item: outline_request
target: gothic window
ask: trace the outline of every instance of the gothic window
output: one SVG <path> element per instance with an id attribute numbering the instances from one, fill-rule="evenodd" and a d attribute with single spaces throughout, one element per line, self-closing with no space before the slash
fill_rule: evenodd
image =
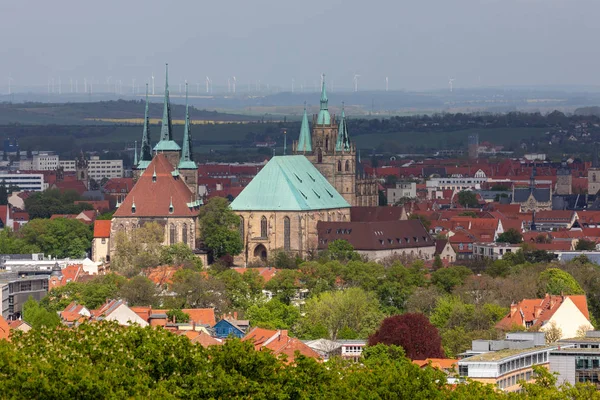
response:
<path id="1" fill-rule="evenodd" d="M 186 244 L 188 244 L 188 229 L 187 224 L 184 223 L 182 227 L 182 242 Z"/>
<path id="2" fill-rule="evenodd" d="M 284 217 L 284 245 L 284 250 L 288 252 L 291 248 L 290 237 L 290 218 L 286 216 L 287 217 Z"/>
<path id="3" fill-rule="evenodd" d="M 329 149 L 329 137 L 326 137 L 325 144 L 325 148 L 327 152 Z"/>
<path id="4" fill-rule="evenodd" d="M 345 166 L 345 170 L 346 172 L 350 171 L 350 162 L 347 160 L 346 159 Z"/>
<path id="5" fill-rule="evenodd" d="M 322 152 L 321 148 L 318 148 L 317 151 L 317 161 L 318 163 L 322 163 Z"/>
<path id="6" fill-rule="evenodd" d="M 242 242 L 244 242 L 244 218 L 242 217 L 240 217 L 240 224 L 239 229 L 240 235 L 242 239 Z"/>
<path id="7" fill-rule="evenodd" d="M 176 237 L 176 229 L 174 224 L 170 224 L 169 231 L 169 239 L 170 244 L 172 244 L 176 243 L 177 238 Z"/>
<path id="8" fill-rule="evenodd" d="M 265 216 L 262 216 L 261 221 L 260 229 L 261 233 L 261 238 L 266 238 L 267 236 L 267 220 Z"/>
<path id="9" fill-rule="evenodd" d="M 341 161 L 338 161 L 338 165 L 337 169 L 339 173 L 340 172 L 342 171 L 342 166 Z"/>

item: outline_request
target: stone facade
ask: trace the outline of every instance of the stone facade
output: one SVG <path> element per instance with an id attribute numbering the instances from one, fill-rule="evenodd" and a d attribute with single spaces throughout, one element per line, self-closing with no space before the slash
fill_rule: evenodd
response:
<path id="1" fill-rule="evenodd" d="M 103 238 L 94 238 L 92 241 L 92 260 L 96 262 L 107 261 L 110 254 L 110 238 L 101 237 Z"/>
<path id="2" fill-rule="evenodd" d="M 565 160 L 562 161 L 561 167 L 557 171 L 557 180 L 555 188 L 555 194 L 560 195 L 572 195 L 572 175 L 570 170 Z"/>
<path id="3" fill-rule="evenodd" d="M 350 208 L 345 208 L 335 209 L 303 211 L 240 211 L 236 212 L 241 218 L 240 234 L 243 236 L 244 248 L 241 254 L 235 258 L 235 264 L 242 265 L 263 260 L 269 257 L 274 250 L 284 250 L 304 258 L 317 249 L 318 245 L 317 223 L 321 220 L 332 221 L 350 221 Z"/>
<path id="4" fill-rule="evenodd" d="M 593 194 L 593 195 L 597 194 L 600 189 L 600 168 L 595 167 L 591 167 L 593 168 L 588 169 L 588 194 Z"/>

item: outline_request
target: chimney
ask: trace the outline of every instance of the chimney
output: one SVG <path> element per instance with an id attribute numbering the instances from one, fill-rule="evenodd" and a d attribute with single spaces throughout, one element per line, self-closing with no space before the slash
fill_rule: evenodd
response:
<path id="1" fill-rule="evenodd" d="M 234 311 L 233 315 L 233 319 L 237 320 L 238 319 L 238 315 L 237 311 Z"/>

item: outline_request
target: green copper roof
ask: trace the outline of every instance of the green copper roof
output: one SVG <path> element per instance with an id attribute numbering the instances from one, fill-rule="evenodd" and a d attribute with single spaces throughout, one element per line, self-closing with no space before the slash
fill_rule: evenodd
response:
<path id="1" fill-rule="evenodd" d="M 192 146 L 191 129 L 191 125 L 189 116 L 188 99 L 188 85 L 186 81 L 186 109 L 185 122 L 182 153 L 178 166 L 179 169 L 196 169 L 198 168 L 193 159 Z"/>
<path id="2" fill-rule="evenodd" d="M 336 151 L 350 151 L 350 141 L 347 129 L 345 118 L 345 111 L 342 106 L 342 112 L 341 119 L 339 124 L 338 133 L 336 144 Z"/>
<path id="3" fill-rule="evenodd" d="M 133 165 L 136 166 L 137 166 L 138 162 L 137 143 L 137 141 L 135 141 L 134 146 L 134 158 Z"/>
<path id="4" fill-rule="evenodd" d="M 152 150 L 150 141 L 149 118 L 149 111 L 148 90 L 148 86 L 146 83 L 146 97 L 145 112 L 143 132 L 139 162 L 135 164 L 137 164 L 139 169 L 139 164 L 143 161 L 149 163 L 152 159 Z"/>
<path id="5" fill-rule="evenodd" d="M 306 108 L 306 104 L 304 108 L 304 113 L 301 125 L 297 151 L 300 152 L 311 152 L 312 150 L 311 136 L 309 126 Z"/>
<path id="6" fill-rule="evenodd" d="M 140 160 L 137 165 L 137 169 L 142 170 L 147 169 L 147 168 L 151 161 L 141 160 Z"/>
<path id="7" fill-rule="evenodd" d="M 328 100 L 326 92 L 325 76 L 323 74 L 322 85 L 322 89 L 320 101 L 320 110 L 318 114 L 317 120 L 317 124 L 322 125 L 330 125 L 331 121 L 331 117 L 328 110 Z"/>
<path id="8" fill-rule="evenodd" d="M 253 179 L 232 203 L 231 208 L 236 211 L 301 211 L 346 208 L 351 207 L 346 201 L 304 155 L 294 155 L 292 156 L 275 156 L 267 164 Z"/>
<path id="9" fill-rule="evenodd" d="M 173 141 L 172 132 L 172 121 L 171 116 L 169 95 L 168 82 L 168 64 L 166 64 L 166 73 L 165 86 L 163 116 L 162 120 L 160 140 L 154 148 L 155 151 L 178 151 L 182 149 L 177 143 Z"/>

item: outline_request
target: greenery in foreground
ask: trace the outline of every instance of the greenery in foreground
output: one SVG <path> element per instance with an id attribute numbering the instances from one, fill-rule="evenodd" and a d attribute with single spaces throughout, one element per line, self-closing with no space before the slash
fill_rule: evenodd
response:
<path id="1" fill-rule="evenodd" d="M 591 399 L 600 397 L 592 385 L 583 385 L 554 387 L 555 377 L 540 369 L 537 385 L 525 385 L 524 393 L 518 394 L 497 393 L 492 386 L 473 382 L 453 386 L 448 384 L 445 373 L 432 368 L 420 368 L 405 357 L 401 347 L 378 345 L 366 349 L 360 364 L 334 359 L 324 364 L 298 355 L 294 363 L 287 363 L 285 358 L 277 358 L 268 351 L 255 351 L 251 343 L 234 340 L 207 349 L 191 343 L 187 337 L 175 335 L 161 328 L 120 327 L 113 321 L 91 324 L 84 324 L 75 329 L 45 329 L 33 330 L 28 333 L 15 332 L 11 342 L 0 341 L 0 391 L 4 398 L 92 399 L 117 398 L 157 398 L 166 399 L 189 398 L 302 399 L 384 399 L 403 398 L 426 399 L 499 399 L 503 398 L 568 399 Z"/>

